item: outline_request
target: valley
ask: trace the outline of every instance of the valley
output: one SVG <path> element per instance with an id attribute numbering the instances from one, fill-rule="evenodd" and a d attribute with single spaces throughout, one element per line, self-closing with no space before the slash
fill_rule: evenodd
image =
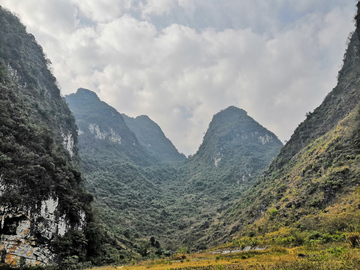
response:
<path id="1" fill-rule="evenodd" d="M 241 109 L 230 107 L 215 115 L 204 138 L 203 142 L 196 154 L 187 159 L 180 154 L 155 123 L 145 116 L 130 118 L 117 112 L 111 107 L 98 99 L 95 93 L 84 89 L 79 89 L 76 94 L 68 95 L 66 99 L 76 119 L 79 130 L 79 149 L 86 186 L 95 196 L 96 202 L 102 213 L 102 220 L 112 228 L 113 232 L 130 241 L 137 241 L 154 236 L 166 250 L 175 250 L 182 245 L 195 250 L 204 249 L 209 243 L 206 231 L 212 222 L 216 220 L 221 212 L 227 209 L 251 184 L 277 154 L 282 144 L 275 135 L 256 122 Z"/>
<path id="2" fill-rule="evenodd" d="M 74 93 L 62 97 L 57 81 L 51 70 L 51 62 L 46 57 L 41 47 L 17 17 L 0 6 L 0 269 L 124 269 L 128 270 L 149 269 L 360 269 L 360 1 L 355 19 L 356 28 L 349 39 L 337 83 L 315 110 L 306 114 L 306 119 L 298 125 L 290 139 L 284 146 L 276 135 L 259 123 L 244 110 L 235 106 L 229 106 L 214 114 L 195 154 L 185 157 L 166 136 L 161 127 L 146 115 L 131 117 L 105 103 L 95 92 L 81 87 Z"/>

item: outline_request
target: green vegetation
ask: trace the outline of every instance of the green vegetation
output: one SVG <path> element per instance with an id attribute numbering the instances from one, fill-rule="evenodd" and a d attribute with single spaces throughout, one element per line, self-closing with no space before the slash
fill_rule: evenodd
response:
<path id="1" fill-rule="evenodd" d="M 88 90 L 79 89 L 77 93 L 65 97 L 75 116 L 80 130 L 79 145 L 86 187 L 94 194 L 97 207 L 101 210 L 101 219 L 111 228 L 112 232 L 125 241 L 130 241 L 134 247 L 137 242 L 155 236 L 166 249 L 175 250 L 182 245 L 194 250 L 200 250 L 210 242 L 207 238 L 209 225 L 217 221 L 217 215 L 222 212 L 251 185 L 256 178 L 275 156 L 281 146 L 281 142 L 270 132 L 257 123 L 242 110 L 231 107 L 215 115 L 198 153 L 189 159 L 182 162 L 170 162 L 184 159 L 165 137 L 160 128 L 147 117 L 143 116 L 134 119 L 121 115 L 105 103 L 100 101 L 96 94 Z M 120 142 L 113 138 L 122 138 Z M 142 252 L 136 247 L 137 252 Z"/>
<path id="2" fill-rule="evenodd" d="M 82 89 L 66 98 L 79 126 L 79 147 L 64 148 L 64 136 L 77 142 L 77 128 L 73 117 L 61 96 L 54 77 L 48 69 L 49 62 L 33 38 L 10 12 L 0 9 L 0 167 L 0 192 L 1 206 L 11 209 L 25 207 L 37 212 L 42 201 L 51 198 L 58 199 L 60 207 L 56 217 L 66 215 L 72 227 L 66 234 L 49 243 L 57 255 L 60 269 L 80 269 L 91 265 L 131 263 L 147 259 L 135 267 L 166 269 L 175 263 L 178 269 L 294 269 L 360 269 L 360 258 L 358 250 L 360 243 L 360 62 L 358 31 L 354 33 L 345 56 L 343 69 L 339 72 L 338 84 L 315 111 L 306 114 L 306 120 L 298 126 L 290 140 L 266 169 L 281 147 L 281 142 L 270 132 L 257 123 L 242 110 L 230 107 L 214 116 L 201 146 L 195 155 L 185 160 L 164 137 L 159 127 L 146 117 L 124 119 L 117 111 L 98 99 L 95 93 Z M 216 252 L 243 249 L 242 253 L 223 255 L 219 253 L 203 256 L 192 252 L 220 245 Z M 79 229 L 81 210 L 86 213 L 86 225 L 83 231 Z M 80 154 L 85 179 L 84 183 L 78 168 Z M 86 192 L 84 186 L 94 194 L 96 210 L 91 207 L 92 195 Z M 5 261 L 6 254 L 1 253 L 1 264 Z M 34 225 L 34 234 L 41 235 Z M 250 250 L 261 247 L 266 250 Z M 42 221 L 32 220 L 35 225 Z"/>
<path id="3" fill-rule="evenodd" d="M 78 167 L 77 130 L 75 120 L 61 95 L 55 79 L 49 69 L 50 61 L 46 59 L 41 47 L 37 44 L 33 36 L 27 33 L 25 28 L 20 22 L 17 17 L 0 7 L 0 153 L 0 202 L 2 225 L 14 213 L 24 212 L 29 214 L 25 217 L 30 223 L 30 234 L 36 241 L 31 244 L 39 247 L 48 246 L 57 253 L 56 260 L 63 270 L 66 264 L 87 266 L 90 257 L 93 263 L 108 262 L 104 258 L 121 254 L 125 248 L 118 246 L 99 222 L 94 214 L 91 204 L 93 196 L 85 190 L 81 174 Z M 40 213 L 42 202 L 51 198 L 59 204 L 55 212 L 55 219 L 64 218 L 69 223 L 70 228 L 64 236 L 49 239 L 42 235 L 47 225 Z M 17 225 L 16 221 L 0 228 L 0 236 L 16 234 Z M 6 250 L 2 249 L 0 265 L 6 262 Z M 82 228 L 80 213 L 85 213 L 85 223 Z M 21 258 L 18 263 L 23 267 L 26 259 Z"/>
<path id="4" fill-rule="evenodd" d="M 47 69 L 41 71 L 41 65 L 46 65 L 46 61 L 41 62 L 31 70 L 35 72 L 42 72 L 43 80 L 53 84 L 52 88 L 47 89 L 48 94 L 46 99 L 39 89 L 39 81 L 31 79 L 32 75 L 28 74 L 29 70 L 22 68 L 32 63 L 30 57 L 37 59 L 44 58 L 41 47 L 34 43 L 33 38 L 26 33 L 24 28 L 16 18 L 10 13 L 1 9 L 0 17 L 1 21 L 0 34 L 5 39 L 1 39 L 0 78 L 0 164 L 1 184 L 5 186 L 1 196 L 1 202 L 3 206 L 20 207 L 24 205 L 34 208 L 42 201 L 54 196 L 58 197 L 61 207 L 60 215 L 64 214 L 68 215 L 72 223 L 77 223 L 80 209 L 88 209 L 88 204 L 92 200 L 92 196 L 84 191 L 80 184 L 81 180 L 81 175 L 69 154 L 62 145 L 63 140 L 60 130 L 69 131 L 76 141 L 76 130 L 75 121 L 66 105 L 61 99 L 59 89 L 54 85 L 53 77 Z M 19 66 L 18 78 L 14 74 L 16 69 L 11 69 L 12 62 Z M 15 46 L 13 40 L 17 41 L 21 46 Z M 32 50 L 25 44 L 33 44 Z M 49 113 L 51 109 L 55 113 Z"/>
<path id="5" fill-rule="evenodd" d="M 349 241 L 352 247 L 357 246 L 359 229 L 358 225 L 360 220 L 358 190 L 360 175 L 359 167 L 360 117 L 359 97 L 360 87 L 359 75 L 360 71 L 358 62 L 359 56 L 358 47 L 360 43 L 355 33 L 351 40 L 344 60 L 344 64 L 338 84 L 315 111 L 307 115 L 307 119 L 299 125 L 289 142 L 285 145 L 266 171 L 258 179 L 239 199 L 235 204 L 224 212 L 221 218 L 223 222 L 222 227 L 214 224 L 210 228 L 210 232 L 221 232 L 217 238 L 231 242 L 234 238 L 241 237 L 241 245 L 279 245 L 287 247 L 302 246 L 308 246 Z"/>
<path id="6" fill-rule="evenodd" d="M 133 118 L 129 117 L 124 114 L 122 114 L 124 120 L 126 124 L 135 135 L 138 140 L 139 140 L 140 144 L 156 157 L 162 162 L 176 162 L 183 161 L 186 159 L 185 155 L 179 153 L 175 147 L 170 140 L 166 138 L 162 131 L 160 127 L 147 116 L 144 115 Z"/>

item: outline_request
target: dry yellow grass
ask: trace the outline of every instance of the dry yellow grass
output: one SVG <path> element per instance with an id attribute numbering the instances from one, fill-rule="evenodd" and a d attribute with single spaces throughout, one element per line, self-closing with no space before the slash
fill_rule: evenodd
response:
<path id="1" fill-rule="evenodd" d="M 221 265 L 225 266 L 231 264 L 238 264 L 244 267 L 262 266 L 263 267 L 269 268 L 277 263 L 280 263 L 296 261 L 298 252 L 294 249 L 287 249 L 287 254 L 271 254 L 267 252 L 258 252 L 255 256 L 245 259 L 241 258 L 242 254 L 247 254 L 240 252 L 236 254 L 231 254 L 231 256 L 222 255 L 220 259 L 216 259 L 217 255 L 206 253 L 199 254 L 195 254 L 188 260 L 184 260 L 183 262 L 177 261 L 174 262 L 165 260 L 144 261 L 135 265 L 130 265 L 113 267 L 113 266 L 94 268 L 92 269 L 101 270 L 112 270 L 116 269 L 129 270 L 158 270 L 173 269 L 189 267 L 197 267 L 215 265 Z"/>

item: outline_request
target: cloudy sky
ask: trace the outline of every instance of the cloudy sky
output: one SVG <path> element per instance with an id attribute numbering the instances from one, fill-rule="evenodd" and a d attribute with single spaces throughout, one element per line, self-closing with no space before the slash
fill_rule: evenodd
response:
<path id="1" fill-rule="evenodd" d="M 288 140 L 299 123 L 305 119 L 305 113 L 315 109 L 336 84 L 337 73 L 341 66 L 348 36 L 354 29 L 355 0 L 85 0 L 0 0 L 0 5 L 16 13 L 27 27 L 28 32 L 33 33 L 53 64 L 53 71 L 58 80 L 63 95 L 74 93 L 80 86 L 96 92 L 102 100 L 129 116 L 145 114 L 158 123 L 179 150 L 187 155 L 195 153 L 213 115 L 231 105 L 245 109 L 254 119 L 277 135 L 282 141 Z"/>

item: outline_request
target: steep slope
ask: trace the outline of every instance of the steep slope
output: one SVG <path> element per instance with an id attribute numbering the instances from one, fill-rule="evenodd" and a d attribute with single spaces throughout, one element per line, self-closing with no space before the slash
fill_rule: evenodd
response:
<path id="1" fill-rule="evenodd" d="M 185 155 L 179 153 L 178 151 L 169 139 L 165 137 L 163 132 L 160 127 L 147 116 L 143 115 L 135 118 L 129 117 L 122 113 L 122 115 L 127 125 L 130 129 L 134 133 L 141 144 L 144 147 L 161 161 L 164 162 L 175 162 L 182 161 L 186 159 Z"/>
<path id="2" fill-rule="evenodd" d="M 146 150 L 139 142 L 135 135 L 130 130 L 124 121 L 123 116 L 110 106 L 100 100 L 95 93 L 84 89 L 79 89 L 76 93 L 65 97 L 76 119 L 76 123 L 79 127 L 79 149 L 86 186 L 95 196 L 96 205 L 101 209 L 101 216 L 103 221 L 112 228 L 113 232 L 118 234 L 125 242 L 126 238 L 135 245 L 136 239 L 164 234 L 168 231 L 169 224 L 174 220 L 175 212 L 164 216 L 163 211 L 176 195 L 175 191 L 168 189 L 161 183 L 168 182 L 173 182 L 173 178 L 178 174 L 178 169 L 166 164 L 158 167 L 159 160 Z M 158 220 L 163 220 L 162 224 Z"/>
<path id="3" fill-rule="evenodd" d="M 241 190 L 246 189 L 268 165 L 277 154 L 282 146 L 282 144 L 274 134 L 263 127 L 248 115 L 244 110 L 232 106 L 215 115 L 212 120 L 197 153 L 189 160 L 189 166 L 191 179 L 187 185 L 187 194 L 195 191 L 205 195 L 211 195 L 212 199 L 219 198 L 226 203 L 231 202 L 235 197 L 240 195 Z"/>
<path id="4" fill-rule="evenodd" d="M 45 264 L 63 259 L 68 256 L 76 255 L 79 260 L 85 260 L 88 248 L 84 230 L 88 229 L 92 214 L 90 203 L 93 197 L 83 189 L 81 175 L 76 166 L 77 154 L 76 144 L 77 140 L 75 121 L 62 97 L 53 76 L 48 68 L 50 61 L 45 58 L 42 49 L 36 42 L 33 36 L 27 33 L 25 28 L 14 15 L 0 7 L 0 172 L 0 238 L 1 262 L 16 265 L 34 264 L 38 263 Z M 63 238 L 77 245 L 64 252 L 64 247 L 61 243 Z"/>
<path id="5" fill-rule="evenodd" d="M 178 246 L 196 242 L 206 234 L 210 222 L 216 218 L 218 214 L 229 207 L 253 182 L 277 154 L 282 145 L 275 135 L 256 122 L 241 109 L 230 107 L 214 116 L 198 152 L 188 160 L 181 162 L 148 162 L 151 154 L 145 152 L 146 148 L 161 160 L 178 160 L 183 158 L 157 125 L 144 115 L 135 119 L 119 115 L 114 109 L 99 100 L 95 93 L 80 88 L 77 93 L 65 97 L 75 117 L 79 128 L 79 147 L 87 187 L 95 196 L 97 204 L 102 211 L 102 220 L 111 227 L 114 233 L 135 243 L 143 237 L 155 236 L 165 247 L 174 249 Z M 128 134 L 131 129 L 138 137 L 131 133 L 131 142 L 140 142 L 135 149 L 144 149 L 143 153 L 121 148 L 126 137 L 121 134 L 125 130 Z M 113 137 L 121 138 L 121 144 L 111 141 Z M 126 123 L 130 126 L 128 130 Z"/>
<path id="6" fill-rule="evenodd" d="M 66 101 L 75 117 L 79 129 L 80 145 L 80 149 L 87 152 L 96 151 L 96 155 L 102 155 L 102 158 L 106 160 L 114 158 L 144 166 L 154 164 L 154 158 L 150 155 L 146 149 L 141 146 L 133 132 L 131 132 L 120 113 L 106 103 L 101 101 L 94 92 L 81 88 L 75 93 L 65 97 Z M 89 165 L 90 166 L 89 162 L 83 162 Z M 85 159 L 84 154 L 81 159 Z M 112 151 L 108 151 L 110 148 Z"/>
<path id="7" fill-rule="evenodd" d="M 242 234 L 261 235 L 277 230 L 283 227 L 289 232 L 287 237 L 292 237 L 301 231 L 319 232 L 313 240 L 325 241 L 322 234 L 330 235 L 328 239 L 335 239 L 336 231 L 358 231 L 358 226 L 360 219 L 360 213 L 357 205 L 360 201 L 358 189 L 360 174 L 359 168 L 360 162 L 360 136 L 359 132 L 360 122 L 359 110 L 360 106 L 360 43 L 358 34 L 359 23 L 357 29 L 353 34 L 346 53 L 343 66 L 339 74 L 337 86 L 327 95 L 322 104 L 311 113 L 307 114 L 306 120 L 299 125 L 289 141 L 282 149 L 270 166 L 252 187 L 239 200 L 236 205 L 228 210 L 223 217 L 223 224 L 215 226 L 211 229 L 220 231 L 218 237 L 226 240 L 231 235 L 240 230 Z M 346 213 L 346 208 L 351 210 Z"/>
<path id="8" fill-rule="evenodd" d="M 201 217 L 188 233 L 186 237 L 188 242 L 201 241 L 207 242 L 208 233 L 210 224 L 217 221 L 218 214 L 230 207 L 239 196 L 250 187 L 261 173 L 269 165 L 271 161 L 278 153 L 282 144 L 274 134 L 263 127 L 248 115 L 244 110 L 232 106 L 215 115 L 212 120 L 197 153 L 188 161 L 187 168 L 187 180 L 182 191 L 183 196 L 187 201 L 191 201 L 199 212 Z"/>
<path id="9" fill-rule="evenodd" d="M 277 154 L 282 144 L 273 133 L 267 130 L 249 116 L 244 110 L 231 106 L 215 115 L 212 120 L 197 153 L 192 158 L 192 163 L 201 162 L 207 165 L 220 168 L 233 159 L 239 160 L 243 156 L 260 159 L 256 161 L 246 160 L 247 164 L 243 167 L 249 166 L 252 164 L 264 167 L 268 165 L 270 160 Z M 240 174 L 251 174 L 251 170 L 256 172 L 257 168 L 250 168 L 246 172 L 241 170 Z M 260 162 L 261 157 L 265 158 Z M 265 164 L 262 163 L 264 160 Z"/>

